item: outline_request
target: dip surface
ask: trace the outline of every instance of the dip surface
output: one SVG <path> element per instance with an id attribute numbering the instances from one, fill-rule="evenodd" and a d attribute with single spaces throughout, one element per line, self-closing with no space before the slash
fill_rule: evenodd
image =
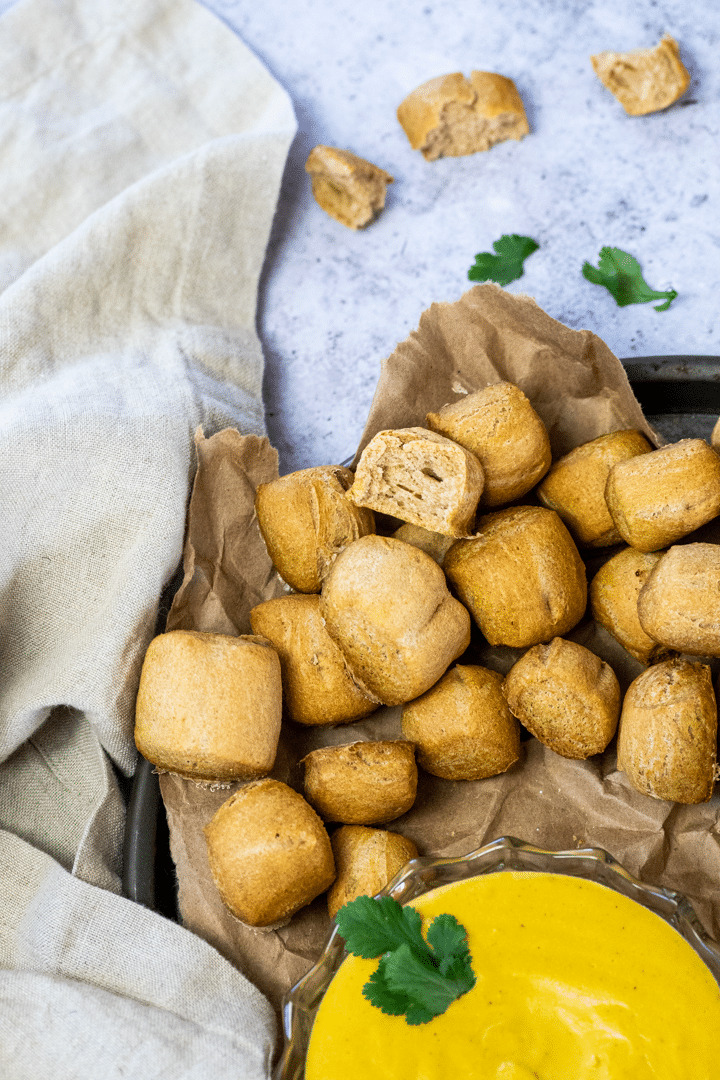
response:
<path id="1" fill-rule="evenodd" d="M 717 1080 L 720 1075 L 720 988 L 707 967 L 677 932 L 652 911 L 602 885 L 572 877 L 547 873 L 500 872 L 444 886 L 412 902 L 423 917 L 423 929 L 435 915 L 450 911 L 466 927 L 477 985 L 427 1025 L 409 1026 L 403 1017 L 387 1016 L 362 998 L 362 987 L 377 966 L 377 960 L 346 958 L 324 996 L 311 1034 L 305 1080 L 554 1080 Z"/>

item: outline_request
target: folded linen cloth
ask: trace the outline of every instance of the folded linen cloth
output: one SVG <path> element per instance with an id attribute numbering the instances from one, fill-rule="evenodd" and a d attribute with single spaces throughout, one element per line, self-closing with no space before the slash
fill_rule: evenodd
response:
<path id="1" fill-rule="evenodd" d="M 3 521 L 0 557 L 0 1036 L 0 1076 L 25 1078 L 256 1077 L 266 1076 L 275 1033 L 272 1012 L 261 994 L 205 942 L 119 895 L 124 808 L 114 771 L 134 771 L 133 704 L 142 657 L 153 631 L 159 595 L 180 559 L 196 427 L 263 433 L 262 354 L 255 330 L 257 284 L 295 120 L 286 94 L 231 31 L 193 0 L 21 0 L 0 19 L 0 144 L 3 148 L 0 232 L 0 503 Z"/>

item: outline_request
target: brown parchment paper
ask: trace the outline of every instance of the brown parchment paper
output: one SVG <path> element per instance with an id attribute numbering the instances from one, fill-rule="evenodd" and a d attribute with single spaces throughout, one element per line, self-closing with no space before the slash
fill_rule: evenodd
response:
<path id="1" fill-rule="evenodd" d="M 564 759 L 528 737 L 522 760 L 502 776 L 471 782 L 445 781 L 420 772 L 417 801 L 409 813 L 387 826 L 413 839 L 423 855 L 459 856 L 506 833 L 551 849 L 603 846 L 643 881 L 679 889 L 691 898 L 707 928 L 720 940 L 720 797 L 700 806 L 683 806 L 646 797 L 632 789 L 616 767 L 614 742 L 605 754 L 584 762 Z M 657 442 L 642 414 L 619 361 L 595 334 L 567 329 L 542 312 L 530 298 L 508 294 L 491 284 L 473 288 L 456 303 L 435 304 L 423 314 L 419 326 L 384 364 L 360 448 L 380 429 L 423 423 L 425 415 L 464 393 L 506 378 L 522 387 L 548 426 L 555 456 L 608 431 L 635 426 Z M 184 562 L 185 578 L 169 616 L 168 627 L 231 633 L 249 633 L 249 608 L 286 588 L 271 567 L 254 515 L 255 486 L 277 475 L 277 456 L 266 440 L 225 430 L 209 439 L 197 436 L 199 467 L 191 500 Z M 223 906 L 210 875 L 202 829 L 234 787 L 213 792 L 175 776 L 163 775 L 161 782 L 180 888 L 179 898 L 182 923 L 217 947 L 279 1007 L 282 996 L 318 957 L 331 926 L 322 896 L 277 931 L 257 932 L 237 922 Z M 401 737 L 399 708 L 383 708 L 365 720 L 332 728 L 307 728 L 285 721 L 273 776 L 301 788 L 300 758 L 316 746 L 368 739 Z M 612 664 L 624 688 L 643 669 L 606 631 L 585 620 L 568 636 L 586 645 Z M 478 635 L 465 659 L 505 673 L 523 650 L 489 649 Z M 595 553 L 587 569 L 590 577 L 603 558 Z"/>

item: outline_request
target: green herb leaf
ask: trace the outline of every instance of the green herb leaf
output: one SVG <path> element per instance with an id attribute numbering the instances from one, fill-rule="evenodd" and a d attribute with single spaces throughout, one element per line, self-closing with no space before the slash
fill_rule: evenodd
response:
<path id="1" fill-rule="evenodd" d="M 600 252 L 598 268 L 593 267 L 589 262 L 585 262 L 582 269 L 583 276 L 590 282 L 605 287 L 614 297 L 618 306 L 648 302 L 662 298 L 666 302 L 655 306 L 655 311 L 665 311 L 678 294 L 674 289 L 663 291 L 655 291 L 648 286 L 643 277 L 641 268 L 638 262 L 632 255 L 615 247 L 603 247 Z"/>
<path id="2" fill-rule="evenodd" d="M 408 1023 L 424 1023 L 436 1016 L 444 1013 L 450 1004 L 459 996 L 454 981 L 446 978 L 432 962 L 424 961 L 404 943 L 395 951 L 387 956 L 385 966 L 385 980 L 393 993 L 405 993 L 413 1009 L 413 1019 L 408 1008 Z"/>
<path id="3" fill-rule="evenodd" d="M 426 939 L 431 948 L 441 974 L 456 981 L 467 983 L 465 992 L 473 987 L 475 978 L 470 965 L 470 956 L 465 928 L 450 914 L 445 913 L 436 917 L 429 926 Z"/>
<path id="4" fill-rule="evenodd" d="M 484 252 L 475 255 L 475 264 L 468 270 L 468 278 L 473 281 L 481 281 L 492 280 L 503 287 L 522 276 L 524 271 L 523 263 L 526 258 L 538 249 L 539 245 L 531 238 L 514 234 L 506 234 L 492 244 L 496 254 Z"/>
<path id="5" fill-rule="evenodd" d="M 390 897 L 374 899 L 369 896 L 360 896 L 344 905 L 336 914 L 336 921 L 350 953 L 365 958 L 374 958 L 394 949 L 404 941 L 413 948 L 428 951 L 421 932 L 422 921 L 418 912 L 410 907 L 404 907 Z"/>
<path id="6" fill-rule="evenodd" d="M 404 1015 L 408 1024 L 416 1024 L 429 1022 L 436 1014 L 403 991 L 393 991 L 387 981 L 385 970 L 388 957 L 382 957 L 377 970 L 363 988 L 363 994 L 372 1005 L 378 1008 L 387 1015 Z"/>
<path id="7" fill-rule="evenodd" d="M 393 990 L 387 981 L 385 970 L 389 954 L 380 958 L 378 967 L 363 988 L 363 994 L 370 1003 L 388 1015 L 404 1015 L 412 1003 L 405 992 Z"/>
<path id="8" fill-rule="evenodd" d="M 379 965 L 363 988 L 363 994 L 371 1004 L 389 1015 L 405 1015 L 408 1024 L 426 1023 L 446 1010 L 451 1003 L 474 986 L 475 982 L 465 929 L 451 914 L 438 915 L 430 924 L 426 941 L 421 932 L 422 922 L 419 913 L 412 908 L 402 906 L 389 897 L 375 899 L 363 895 L 343 906 L 335 917 L 349 952 L 367 958 L 380 957 Z"/>

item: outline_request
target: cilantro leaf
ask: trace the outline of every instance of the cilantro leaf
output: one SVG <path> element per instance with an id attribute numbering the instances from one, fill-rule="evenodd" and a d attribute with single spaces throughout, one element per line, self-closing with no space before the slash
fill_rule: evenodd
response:
<path id="1" fill-rule="evenodd" d="M 444 1012 L 456 995 L 449 995 L 442 985 L 442 979 L 437 986 L 428 987 L 428 975 L 432 980 L 432 969 L 423 964 L 407 945 L 402 945 L 397 951 L 383 956 L 377 969 L 363 988 L 363 996 L 387 1015 L 405 1015 L 409 1024 L 425 1023 Z"/>
<path id="2" fill-rule="evenodd" d="M 380 957 L 378 967 L 363 988 L 363 994 L 370 1003 L 389 1015 L 404 1015 L 408 1024 L 426 1023 L 446 1010 L 451 1003 L 474 986 L 475 982 L 465 929 L 451 914 L 438 915 L 429 926 L 426 940 L 422 934 L 422 922 L 419 913 L 410 907 L 403 907 L 391 898 L 361 896 L 343 906 L 335 917 L 349 952 L 367 958 Z"/>
<path id="3" fill-rule="evenodd" d="M 388 1015 L 401 1015 L 405 1013 L 412 1003 L 407 994 L 403 991 L 393 990 L 387 981 L 385 971 L 388 956 L 382 956 L 380 960 L 378 967 L 363 988 L 363 996 L 373 1005 Z"/>
<path id="4" fill-rule="evenodd" d="M 386 958 L 384 975 L 387 984 L 394 993 L 405 993 L 413 1007 L 413 1019 L 408 1015 L 408 1023 L 425 1023 L 434 1017 L 443 1013 L 457 996 L 454 983 L 446 979 L 432 963 L 424 962 L 404 943 Z"/>
<path id="5" fill-rule="evenodd" d="M 675 290 L 657 291 L 650 288 L 644 280 L 640 265 L 634 257 L 618 248 L 605 246 L 600 251 L 598 268 L 593 267 L 589 262 L 585 262 L 582 269 L 583 276 L 592 283 L 604 286 L 614 297 L 618 306 L 640 303 L 645 303 L 662 298 L 666 302 L 655 306 L 654 311 L 665 311 L 678 294 Z"/>
<path id="6" fill-rule="evenodd" d="M 337 912 L 336 919 L 340 932 L 346 943 L 347 950 L 355 955 L 369 959 L 395 949 L 403 940 L 415 949 L 428 950 L 421 933 L 421 917 L 415 909 L 401 906 L 398 902 L 389 897 L 374 899 L 368 896 L 361 896 L 347 903 Z"/>
<path id="7" fill-rule="evenodd" d="M 506 234 L 492 244 L 496 254 L 484 252 L 475 255 L 475 264 L 468 270 L 468 278 L 473 281 L 482 281 L 491 280 L 503 287 L 524 275 L 523 261 L 540 247 L 532 238 L 514 234 Z"/>
<path id="8" fill-rule="evenodd" d="M 427 940 L 441 974 L 455 981 L 467 983 L 465 991 L 471 989 L 475 982 L 475 977 L 470 966 L 470 955 L 465 928 L 450 914 L 444 913 L 436 917 L 428 928 Z"/>

